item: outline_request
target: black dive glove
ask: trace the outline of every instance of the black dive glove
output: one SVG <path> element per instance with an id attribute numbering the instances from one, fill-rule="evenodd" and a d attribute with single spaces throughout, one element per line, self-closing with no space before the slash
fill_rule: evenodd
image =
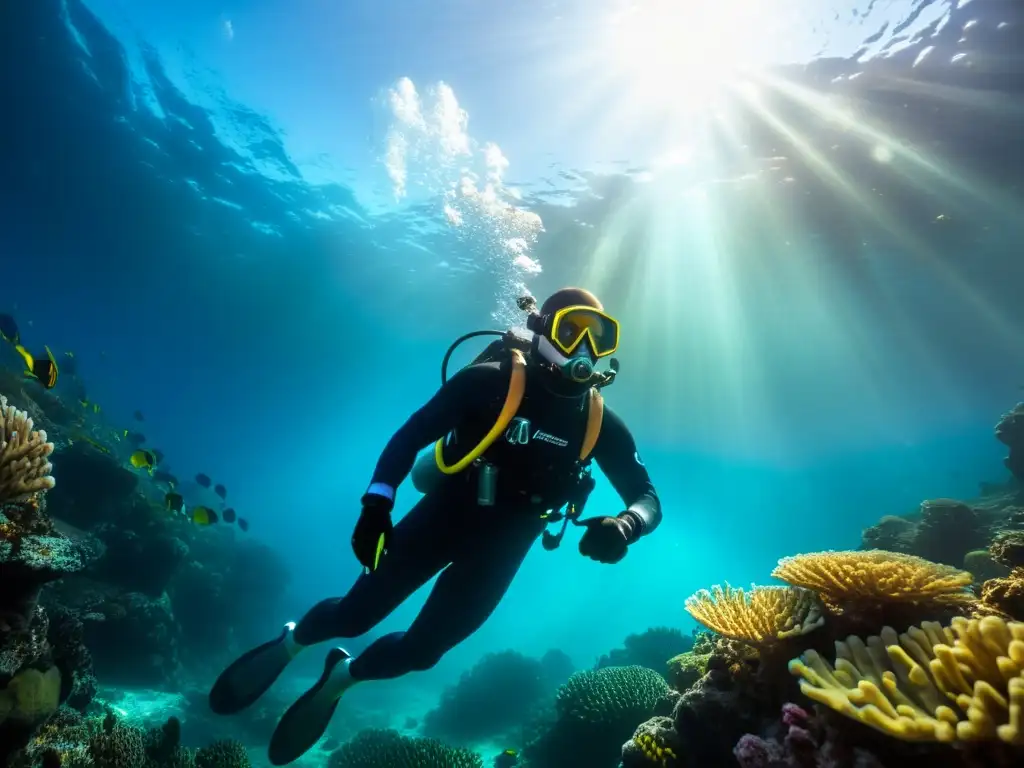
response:
<path id="1" fill-rule="evenodd" d="M 359 562 L 372 573 L 378 567 L 381 557 L 386 551 L 391 538 L 393 526 L 390 514 L 394 504 L 386 497 L 374 494 L 367 494 L 362 497 L 362 509 L 351 539 L 352 549 Z"/>
<path id="2" fill-rule="evenodd" d="M 640 523 L 634 513 L 626 511 L 616 517 L 604 516 L 591 518 L 579 522 L 587 528 L 579 542 L 579 550 L 581 554 L 601 563 L 613 564 L 622 560 L 625 556 L 629 545 L 639 537 Z"/>

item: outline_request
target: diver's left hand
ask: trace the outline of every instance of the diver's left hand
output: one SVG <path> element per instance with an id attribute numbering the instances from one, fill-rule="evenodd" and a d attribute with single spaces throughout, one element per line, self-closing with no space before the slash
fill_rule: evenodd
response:
<path id="1" fill-rule="evenodd" d="M 613 564 L 622 560 L 626 556 L 631 530 L 628 522 L 618 517 L 602 516 L 588 519 L 579 522 L 587 528 L 580 540 L 579 547 L 580 553 L 596 561 L 608 564 Z"/>

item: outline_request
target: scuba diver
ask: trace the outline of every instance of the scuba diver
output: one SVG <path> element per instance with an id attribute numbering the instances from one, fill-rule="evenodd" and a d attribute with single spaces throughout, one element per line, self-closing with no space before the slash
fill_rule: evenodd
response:
<path id="1" fill-rule="evenodd" d="M 661 520 L 660 502 L 627 425 L 604 404 L 600 389 L 613 381 L 619 366 L 611 356 L 618 348 L 619 326 L 593 294 L 580 288 L 564 288 L 551 295 L 538 310 L 531 296 L 520 300 L 519 307 L 527 311 L 528 339 L 512 331 L 477 331 L 461 337 L 449 350 L 442 365 L 442 387 L 390 439 L 375 466 L 350 543 L 364 570 L 346 595 L 318 602 L 298 623 L 288 623 L 278 637 L 245 653 L 220 675 L 209 694 L 212 711 L 232 715 L 255 703 L 303 648 L 334 638 L 354 638 L 369 632 L 426 582 L 440 573 L 423 607 L 407 631 L 382 635 L 354 658 L 340 647 L 329 651 L 320 679 L 286 711 L 270 740 L 269 758 L 277 766 L 296 760 L 323 736 L 343 692 L 358 682 L 394 678 L 433 667 L 443 655 L 474 633 L 498 606 L 534 542 L 542 537 L 545 550 L 557 547 L 570 522 L 585 529 L 578 546 L 581 554 L 602 563 L 619 563 L 633 543 L 656 528 Z M 623 510 L 611 515 L 579 519 L 594 483 L 589 466 L 595 460 L 623 501 Z M 486 334 L 502 336 L 472 363 L 447 380 L 447 364 L 455 347 L 466 339 Z M 408 475 L 425 495 L 393 526 L 391 515 L 397 489 Z M 612 370 L 599 373 L 596 363 L 609 357 Z M 557 535 L 545 530 L 551 521 L 563 523 Z M 416 460 L 420 451 L 434 443 L 433 451 Z"/>

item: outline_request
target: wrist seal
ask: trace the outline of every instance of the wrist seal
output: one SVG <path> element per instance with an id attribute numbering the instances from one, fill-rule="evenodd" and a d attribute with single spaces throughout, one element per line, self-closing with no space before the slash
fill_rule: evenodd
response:
<path id="1" fill-rule="evenodd" d="M 645 526 L 643 518 L 638 514 L 630 509 L 618 514 L 617 518 L 625 523 L 628 531 L 627 536 L 627 543 L 631 544 L 638 540 L 643 534 Z"/>

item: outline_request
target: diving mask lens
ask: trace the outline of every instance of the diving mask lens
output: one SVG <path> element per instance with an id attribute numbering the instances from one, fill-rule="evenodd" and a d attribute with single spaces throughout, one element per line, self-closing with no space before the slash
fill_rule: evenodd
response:
<path id="1" fill-rule="evenodd" d="M 606 314 L 591 307 L 577 306 L 565 308 L 556 313 L 552 322 L 551 334 L 552 340 L 564 354 L 571 355 L 585 338 L 589 338 L 591 348 L 596 357 L 600 358 L 614 353 L 618 345 L 619 329 L 617 321 Z"/>

